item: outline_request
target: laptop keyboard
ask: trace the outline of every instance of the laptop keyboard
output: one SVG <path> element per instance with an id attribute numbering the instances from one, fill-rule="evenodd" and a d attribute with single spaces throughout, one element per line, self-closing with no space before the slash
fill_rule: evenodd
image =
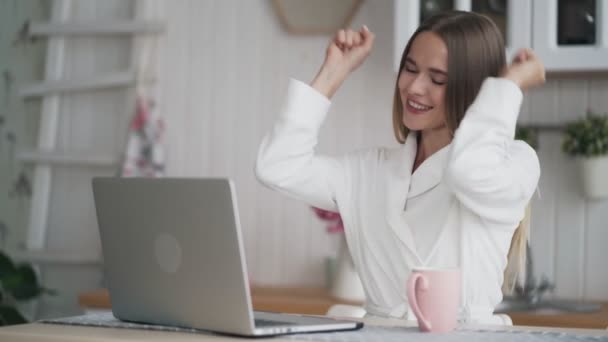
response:
<path id="1" fill-rule="evenodd" d="M 255 319 L 254 321 L 255 327 L 265 327 L 280 326 L 295 325 L 294 323 L 277 321 L 272 320 L 260 319 Z"/>

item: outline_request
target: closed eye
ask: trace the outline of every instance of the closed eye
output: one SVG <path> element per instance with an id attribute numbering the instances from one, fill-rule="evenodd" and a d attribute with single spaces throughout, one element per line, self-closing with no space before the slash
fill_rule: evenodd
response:
<path id="1" fill-rule="evenodd" d="M 413 73 L 417 73 L 417 70 L 414 68 L 410 68 L 412 67 L 405 66 L 404 69 L 406 72 Z"/>
<path id="2" fill-rule="evenodd" d="M 435 79 L 431 78 L 432 82 L 437 85 L 445 85 L 446 83 L 447 82 L 436 81 Z"/>
<path id="3" fill-rule="evenodd" d="M 416 64 L 410 57 L 406 57 L 406 61 L 405 61 L 403 70 L 406 72 L 410 73 L 415 74 L 419 72 Z M 446 75 L 448 74 L 444 71 L 438 69 L 432 68 L 430 71 L 432 75 L 436 75 L 441 76 Z M 430 78 L 433 84 L 441 86 L 446 84 L 446 81 L 436 79 L 435 77 L 431 76 Z"/>
<path id="4" fill-rule="evenodd" d="M 447 82 L 447 72 L 440 70 L 432 68 L 430 70 L 431 78 L 432 82 L 437 85 L 445 85 Z"/>
<path id="5" fill-rule="evenodd" d="M 403 69 L 404 70 L 407 72 L 412 73 L 417 73 L 418 71 L 415 64 L 411 62 L 408 60 L 407 59 Z"/>

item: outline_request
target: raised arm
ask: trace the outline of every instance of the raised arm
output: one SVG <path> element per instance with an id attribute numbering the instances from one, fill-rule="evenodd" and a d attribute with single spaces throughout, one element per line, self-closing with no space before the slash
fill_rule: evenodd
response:
<path id="1" fill-rule="evenodd" d="M 537 185 L 540 174 L 540 168 L 537 156 L 533 149 L 525 143 L 514 141 L 515 127 L 523 95 L 521 90 L 544 83 L 544 67 L 531 50 L 521 50 L 513 62 L 504 72 L 502 78 L 489 78 L 484 82 L 476 99 L 467 112 L 455 134 L 446 172 L 447 184 L 460 201 L 471 210 L 485 219 L 507 223 L 519 220 L 527 203 L 530 199 Z"/>
<path id="2" fill-rule="evenodd" d="M 334 158 L 316 155 L 315 150 L 318 140 L 318 132 L 325 118 L 330 105 L 330 99 L 344 81 L 367 57 L 373 45 L 374 35 L 365 26 L 361 31 L 339 30 L 328 46 L 324 62 L 310 86 L 295 80 L 290 81 L 285 104 L 272 130 L 264 139 L 259 150 L 255 169 L 258 179 L 268 186 L 315 206 L 330 210 L 336 210 L 336 192 L 345 180 L 344 158 Z"/>
<path id="3" fill-rule="evenodd" d="M 368 27 L 365 26 L 358 32 L 351 30 L 339 30 L 333 39 L 327 47 L 325 60 L 314 80 L 312 81 L 311 86 L 329 99 L 330 99 L 347 77 L 357 68 L 362 64 L 369 54 L 374 43 L 375 35 L 366 28 Z"/>

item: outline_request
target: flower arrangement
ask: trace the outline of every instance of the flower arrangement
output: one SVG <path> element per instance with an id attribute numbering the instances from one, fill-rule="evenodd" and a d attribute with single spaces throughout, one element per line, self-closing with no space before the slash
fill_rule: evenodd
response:
<path id="1" fill-rule="evenodd" d="M 594 113 L 588 109 L 586 117 L 570 123 L 566 127 L 565 138 L 562 146 L 562 150 L 569 155 L 574 156 L 581 156 L 588 157 L 599 156 L 608 154 L 608 114 L 600 115 Z"/>
<path id="2" fill-rule="evenodd" d="M 342 219 L 339 213 L 326 210 L 314 207 L 311 207 L 316 214 L 318 218 L 324 221 L 328 222 L 326 229 L 328 233 L 339 233 L 344 232 L 344 227 Z"/>

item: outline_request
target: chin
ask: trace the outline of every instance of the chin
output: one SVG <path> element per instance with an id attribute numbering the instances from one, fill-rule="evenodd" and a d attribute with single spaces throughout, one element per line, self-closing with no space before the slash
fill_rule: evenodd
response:
<path id="1" fill-rule="evenodd" d="M 406 117 L 403 118 L 403 123 L 406 128 L 411 131 L 421 131 L 428 128 L 428 123 L 424 121 L 426 120 L 421 120 L 416 118 Z"/>

